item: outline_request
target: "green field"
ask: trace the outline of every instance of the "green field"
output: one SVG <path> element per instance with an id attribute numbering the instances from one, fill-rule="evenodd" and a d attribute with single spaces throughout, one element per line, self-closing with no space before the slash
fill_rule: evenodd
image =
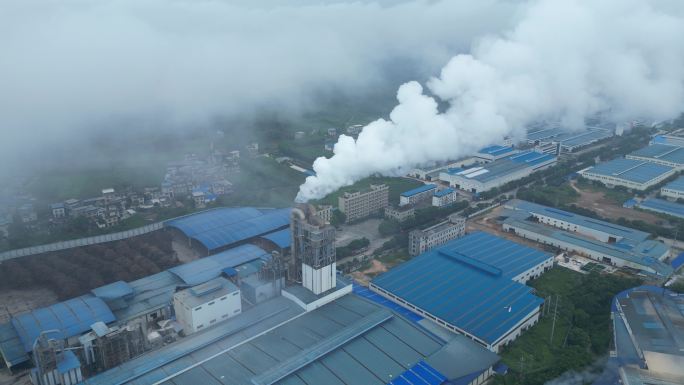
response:
<path id="1" fill-rule="evenodd" d="M 502 359 L 511 368 L 506 376 L 495 378 L 494 384 L 510 384 L 541 385 L 568 370 L 581 370 L 606 354 L 612 335 L 610 324 L 610 303 L 614 295 L 627 288 L 637 286 L 640 281 L 611 275 L 601 275 L 594 273 L 585 275 L 560 267 L 555 267 L 527 285 L 536 289 L 536 296 L 546 299 L 544 315 L 537 325 L 526 331 L 501 353 Z M 552 337 L 554 312 L 557 308 L 555 327 Z"/>

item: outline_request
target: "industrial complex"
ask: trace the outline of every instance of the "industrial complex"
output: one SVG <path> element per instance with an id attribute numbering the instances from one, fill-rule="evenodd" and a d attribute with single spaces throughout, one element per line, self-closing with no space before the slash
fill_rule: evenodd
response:
<path id="1" fill-rule="evenodd" d="M 526 151 L 499 159 L 485 165 L 472 167 L 464 169 L 456 168 L 452 168 L 440 173 L 440 180 L 444 181 L 452 187 L 475 193 L 481 193 L 503 185 L 509 182 L 526 177 L 537 171 L 547 168 L 555 164 L 557 160 L 555 156 L 534 151 Z"/>
<path id="2" fill-rule="evenodd" d="M 532 294 L 532 289 L 524 284 L 529 280 L 539 276 L 553 266 L 553 256 L 484 232 L 476 232 L 454 240 L 418 256 L 379 276 L 370 283 L 370 289 L 388 299 L 421 315 L 446 329 L 462 334 L 490 350 L 496 352 L 538 321 L 543 300 Z"/>
<path id="3" fill-rule="evenodd" d="M 668 199 L 676 200 L 680 199 L 684 199 L 684 177 L 680 177 L 675 180 L 667 184 L 660 189 L 660 194 Z"/>
<path id="4" fill-rule="evenodd" d="M 547 146 L 555 149 L 551 153 L 556 154 L 563 152 L 570 153 L 575 152 L 580 149 L 586 147 L 613 136 L 615 132 L 607 128 L 593 127 L 588 127 L 584 130 L 572 132 L 557 126 L 547 127 L 531 129 L 528 131 L 526 139 L 528 144 L 543 147 Z"/>
<path id="5" fill-rule="evenodd" d="M 666 289 L 652 286 L 641 286 L 624 291 L 613 299 L 611 310 L 612 314 L 613 340 L 610 362 L 604 375 L 604 383 L 620 383 L 626 385 L 646 385 L 650 384 L 673 385 L 684 383 L 684 317 L 681 312 L 684 307 L 684 295 L 674 293 Z"/>
<path id="6" fill-rule="evenodd" d="M 666 144 L 653 144 L 626 155 L 627 159 L 641 160 L 674 168 L 681 171 L 684 167 L 684 148 L 678 146 Z"/>
<path id="7" fill-rule="evenodd" d="M 512 200 L 504 206 L 509 210 L 503 215 L 507 216 L 503 223 L 504 230 L 514 233 L 522 237 L 567 251 L 577 253 L 593 259 L 619 267 L 629 268 L 659 279 L 665 279 L 672 274 L 673 268 L 663 261 L 670 256 L 670 248 L 661 242 L 649 239 L 651 234 L 557 209 L 519 200 Z"/>
<path id="8" fill-rule="evenodd" d="M 579 174 L 583 177 L 587 179 L 601 182 L 609 187 L 620 186 L 634 190 L 643 191 L 664 181 L 676 173 L 678 169 L 642 160 L 620 158 L 599 164 L 580 171 Z"/>

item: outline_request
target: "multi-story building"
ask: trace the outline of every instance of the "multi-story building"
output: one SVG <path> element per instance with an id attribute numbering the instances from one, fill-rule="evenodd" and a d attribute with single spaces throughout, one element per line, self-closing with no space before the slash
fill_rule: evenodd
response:
<path id="1" fill-rule="evenodd" d="M 173 297 L 173 304 L 177 321 L 181 324 L 186 335 L 191 334 L 209 327 L 226 320 L 241 313 L 241 303 L 240 290 L 231 282 L 224 278 L 219 277 L 202 284 L 175 293 Z"/>
<path id="2" fill-rule="evenodd" d="M 390 206 L 385 209 L 385 216 L 386 218 L 395 220 L 399 222 L 403 222 L 415 216 L 415 207 L 410 205 L 402 206 L 396 207 Z"/>
<path id="3" fill-rule="evenodd" d="M 371 185 L 369 190 L 363 192 L 359 191 L 355 192 L 346 192 L 338 198 L 339 210 L 345 214 L 347 223 L 362 219 L 387 207 L 389 203 L 389 187 L 383 184 L 378 185 Z"/>
<path id="4" fill-rule="evenodd" d="M 466 219 L 456 214 L 449 215 L 448 220 L 422 230 L 414 230 L 409 233 L 409 251 L 410 255 L 415 256 L 431 250 L 435 247 L 446 243 L 465 234 L 465 225 Z"/>
<path id="5" fill-rule="evenodd" d="M 434 184 L 427 184 L 404 192 L 400 194 L 399 206 L 414 205 L 425 200 L 429 200 L 437 189 L 437 186 Z"/>
<path id="6" fill-rule="evenodd" d="M 316 210 L 316 215 L 327 223 L 330 223 L 332 219 L 332 205 L 318 205 L 320 206 L 316 206 L 317 212 Z"/>
<path id="7" fill-rule="evenodd" d="M 60 202 L 61 203 L 55 203 L 50 205 L 51 212 L 54 219 L 58 219 L 63 218 L 66 216 L 66 209 L 65 204 Z"/>
<path id="8" fill-rule="evenodd" d="M 443 207 L 451 204 L 455 202 L 458 196 L 457 192 L 451 188 L 446 188 L 438 191 L 435 191 L 432 200 L 432 206 L 439 207 Z"/>

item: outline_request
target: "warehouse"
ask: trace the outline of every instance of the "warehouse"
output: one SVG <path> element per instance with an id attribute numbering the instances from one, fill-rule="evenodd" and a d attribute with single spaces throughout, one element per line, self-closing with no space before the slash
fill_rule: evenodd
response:
<path id="1" fill-rule="evenodd" d="M 528 280 L 537 277 L 553 266 L 553 259 L 551 255 L 484 232 L 476 232 L 455 240 L 416 257 L 375 278 L 369 285 L 371 290 L 433 321 L 444 328 L 466 336 L 490 350 L 496 352 L 538 321 L 541 307 L 544 301 L 532 294 L 533 289 L 525 285 Z"/>
<path id="2" fill-rule="evenodd" d="M 198 384 L 217 385 L 222 383 L 239 384 L 366 384 L 371 385 L 419 383 L 439 385 L 447 382 L 476 385 L 481 384 L 492 374 L 500 358 L 464 337 L 457 337 L 447 342 L 425 331 L 412 322 L 383 307 L 350 293 L 309 313 L 303 313 L 282 296 L 263 304 L 259 312 L 246 311 L 225 324 L 222 330 L 217 328 L 196 334 L 190 339 L 163 348 L 85 381 L 92 385 L 117 383 L 194 385 Z"/>
<path id="3" fill-rule="evenodd" d="M 674 168 L 678 170 L 678 171 L 684 169 L 684 148 L 677 146 L 665 144 L 653 144 L 626 155 L 627 159 L 641 160 Z"/>
<path id="4" fill-rule="evenodd" d="M 633 190 L 644 191 L 651 187 L 660 183 L 675 174 L 677 170 L 671 167 L 652 163 L 640 160 L 619 158 L 579 171 L 579 175 L 587 179 L 600 182 L 604 184 L 608 187 L 622 186 Z"/>
<path id="5" fill-rule="evenodd" d="M 669 199 L 673 200 L 684 199 L 684 177 L 680 177 L 675 180 L 667 184 L 661 188 L 661 195 Z"/>
<path id="6" fill-rule="evenodd" d="M 509 182 L 526 177 L 537 171 L 547 168 L 555 164 L 557 160 L 555 156 L 532 151 L 527 151 L 503 158 L 482 166 L 472 167 L 464 170 L 460 169 L 450 169 L 445 172 L 440 173 L 440 180 L 448 183 L 452 187 L 475 193 L 481 193 L 503 185 Z"/>
<path id="7" fill-rule="evenodd" d="M 605 243 L 614 243 L 622 241 L 634 244 L 644 241 L 650 237 L 649 233 L 604 221 L 588 217 L 562 210 L 545 206 L 522 200 L 515 199 L 506 203 L 504 207 L 510 210 L 518 211 L 523 213 L 522 217 L 532 216 L 538 221 L 544 224 L 550 225 L 561 229 L 579 233 L 593 238 Z"/>
<path id="8" fill-rule="evenodd" d="M 479 150 L 475 157 L 479 160 L 487 162 L 491 162 L 500 159 L 513 155 L 520 152 L 511 146 L 492 145 Z"/>
<path id="9" fill-rule="evenodd" d="M 209 210 L 175 219 L 166 222 L 165 227 L 179 230 L 192 246 L 196 246 L 205 256 L 246 242 L 256 237 L 285 228 L 289 225 L 290 208 L 280 209 L 259 209 L 251 207 L 242 207 L 238 208 L 221 208 Z"/>
<path id="10" fill-rule="evenodd" d="M 679 218 L 684 219 L 684 205 L 678 203 L 670 202 L 669 201 L 655 198 L 647 198 L 634 205 L 641 209 L 655 212 Z"/>
<path id="11" fill-rule="evenodd" d="M 669 249 L 665 244 L 652 240 L 645 240 L 633 246 L 627 242 L 605 243 L 584 235 L 557 229 L 532 221 L 514 218 L 507 218 L 502 225 L 504 230 L 533 241 L 558 248 L 564 251 L 577 253 L 601 262 L 607 263 L 620 268 L 625 267 L 637 270 L 659 279 L 669 278 L 673 271 L 670 265 L 661 261 L 670 255 Z"/>
<path id="12" fill-rule="evenodd" d="M 571 131 L 558 127 L 547 128 L 528 131 L 527 138 L 528 144 L 544 146 L 550 144 L 558 144 L 561 152 L 574 152 L 580 149 L 598 142 L 613 136 L 614 132 L 612 130 L 598 127 L 589 127 L 585 130 L 579 131 Z"/>
<path id="13" fill-rule="evenodd" d="M 430 200 L 437 188 L 436 184 L 427 184 L 404 192 L 400 194 L 400 199 L 399 206 L 414 205 L 418 203 L 423 201 Z"/>
<path id="14" fill-rule="evenodd" d="M 624 385 L 645 385 L 650 384 L 671 385 L 684 383 L 684 317 L 681 310 L 684 306 L 684 295 L 675 293 L 663 288 L 650 286 L 640 286 L 622 292 L 615 296 L 611 305 L 613 337 L 609 363 L 606 367 L 607 373 Z"/>

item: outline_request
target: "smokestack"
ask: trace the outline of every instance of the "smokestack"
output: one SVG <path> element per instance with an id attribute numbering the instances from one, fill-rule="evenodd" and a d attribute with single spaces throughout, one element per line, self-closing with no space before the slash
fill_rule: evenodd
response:
<path id="1" fill-rule="evenodd" d="M 335 145 L 332 158 L 318 158 L 312 167 L 317 175 L 308 177 L 298 193 L 297 202 L 320 198 L 342 187 L 374 174 L 391 176 L 402 175 L 415 166 L 470 155 L 485 146 L 501 142 L 507 137 L 523 139 L 526 125 L 543 120 L 559 120 L 562 126 L 570 130 L 583 128 L 585 118 L 600 115 L 616 122 L 643 118 L 662 120 L 678 116 L 684 108 L 684 44 L 680 44 L 684 31 L 683 7 L 678 4 L 639 0 L 569 1 L 542 0 L 530 3 L 514 30 L 500 36 L 482 39 L 469 54 L 459 55 L 451 59 L 439 76 L 428 81 L 428 94 L 418 82 L 408 82 L 400 87 L 397 94 L 398 103 L 387 120 L 379 119 L 365 126 L 357 139 L 342 135 Z M 440 101 L 448 106 L 444 112 L 439 109 Z"/>

